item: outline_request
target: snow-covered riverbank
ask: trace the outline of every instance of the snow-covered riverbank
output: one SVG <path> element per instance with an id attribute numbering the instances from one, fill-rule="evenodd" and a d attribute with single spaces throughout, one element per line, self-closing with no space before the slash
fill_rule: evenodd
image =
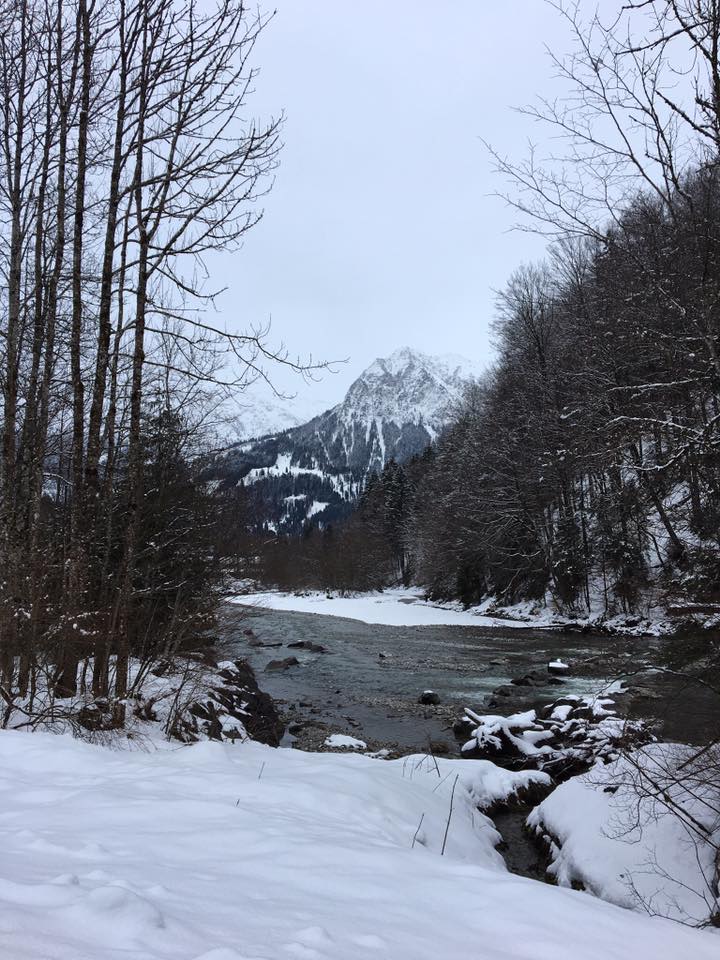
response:
<path id="1" fill-rule="evenodd" d="M 501 798 L 538 773 L 513 774 L 482 761 L 375 760 L 359 755 L 309 754 L 251 744 L 208 744 L 135 753 L 94 746 L 63 736 L 0 731 L 0 956 L 13 960 L 278 960 L 283 957 L 348 960 L 380 957 L 395 960 L 453 960 L 481 954 L 485 960 L 627 960 L 674 960 L 683 956 L 706 960 L 717 957 L 719 937 L 619 908 L 581 893 L 509 875 L 494 847 L 498 834 L 476 807 Z"/>
<path id="2" fill-rule="evenodd" d="M 352 596 L 330 596 L 320 592 L 311 592 L 295 594 L 266 591 L 238 595 L 233 602 L 277 610 L 313 613 L 354 619 L 370 624 L 381 624 L 391 626 L 420 626 L 431 625 L 526 628 L 530 626 L 560 626 L 564 621 L 554 618 L 549 612 L 544 619 L 539 618 L 531 623 L 521 619 L 508 619 L 488 615 L 479 608 L 464 610 L 458 605 L 449 604 L 441 605 L 424 600 L 422 591 L 414 588 L 398 588 L 383 591 Z"/>
<path id="3" fill-rule="evenodd" d="M 629 617 L 604 618 L 600 613 L 592 617 L 573 619 L 547 607 L 527 602 L 508 607 L 499 607 L 489 600 L 476 607 L 465 609 L 458 603 L 439 604 L 425 600 L 423 591 L 417 588 L 395 588 L 382 591 L 348 596 L 330 595 L 320 592 L 286 593 L 268 590 L 238 594 L 232 602 L 274 610 L 310 613 L 348 618 L 371 624 L 394 626 L 465 626 L 528 629 L 586 628 L 630 635 L 660 635 L 672 632 L 674 624 L 658 615 L 652 619 Z"/>

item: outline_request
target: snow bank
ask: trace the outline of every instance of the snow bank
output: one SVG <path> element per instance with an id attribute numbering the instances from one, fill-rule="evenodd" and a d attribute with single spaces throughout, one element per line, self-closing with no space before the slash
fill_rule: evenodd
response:
<path id="1" fill-rule="evenodd" d="M 575 777 L 562 784 L 531 813 L 527 823 L 550 844 L 552 859 L 549 871 L 562 886 L 578 881 L 596 895 L 616 904 L 642 909 L 689 923 L 702 923 L 718 906 L 712 894 L 715 849 L 709 844 L 694 844 L 690 833 L 677 817 L 669 815 L 665 807 L 646 798 L 640 800 L 633 784 L 639 781 L 634 766 L 622 758 L 606 766 L 600 764 L 585 776 Z M 656 783 L 661 783 L 667 751 L 689 749 L 667 744 L 651 744 L 636 753 Z M 704 804 L 698 787 L 693 784 L 693 796 L 680 796 L 682 789 L 676 784 L 668 787 L 698 821 L 712 820 L 716 829 L 717 798 L 709 805 Z"/>
<path id="2" fill-rule="evenodd" d="M 465 609 L 459 602 L 433 603 L 424 599 L 423 591 L 416 588 L 395 588 L 381 592 L 360 594 L 350 597 L 328 596 L 323 592 L 310 592 L 299 595 L 269 591 L 254 592 L 235 596 L 231 602 L 263 606 L 269 609 L 322 614 L 359 620 L 367 623 L 394 626 L 416 626 L 433 625 L 549 629 L 568 627 L 605 630 L 615 634 L 631 636 L 663 636 L 674 632 L 676 626 L 661 608 L 652 608 L 643 616 L 616 615 L 609 616 L 604 606 L 594 606 L 589 616 L 568 615 L 553 608 L 551 597 L 543 607 L 536 601 L 523 601 L 513 605 L 500 605 L 496 598 L 489 597 L 476 607 Z M 708 625 L 714 621 L 705 617 L 701 623 Z"/>
<path id="3" fill-rule="evenodd" d="M 482 954 L 483 960 L 623 960 L 634 958 L 711 960 L 717 956 L 718 937 L 626 911 L 574 891 L 558 889 L 508 874 L 493 846 L 498 835 L 473 803 L 515 790 L 521 778 L 489 763 L 411 758 L 387 763 L 360 755 L 310 754 L 261 746 L 207 743 L 144 754 L 113 751 L 61 736 L 0 732 L 0 957 L 16 960 L 270 960 L 295 957 L 319 960 L 367 960 L 370 956 L 403 960 L 462 960 Z M 440 855 L 454 787 L 454 799 L 445 857 Z"/>
<path id="4" fill-rule="evenodd" d="M 278 610 L 322 614 L 357 620 L 370 624 L 380 624 L 392 626 L 415 626 L 436 625 L 490 627 L 526 627 L 538 624 L 517 620 L 510 620 L 484 615 L 478 611 L 460 609 L 460 605 L 439 606 L 423 600 L 421 591 L 410 589 L 394 589 L 381 592 L 371 593 L 350 597 L 329 597 L 322 593 L 311 593 L 299 595 L 268 591 L 236 596 L 232 602 Z"/>

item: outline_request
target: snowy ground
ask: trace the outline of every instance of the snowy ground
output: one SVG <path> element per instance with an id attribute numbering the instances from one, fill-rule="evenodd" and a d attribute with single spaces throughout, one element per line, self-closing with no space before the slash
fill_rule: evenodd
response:
<path id="1" fill-rule="evenodd" d="M 645 781 L 646 793 L 639 799 L 636 783 L 639 779 L 635 769 L 625 757 L 607 766 L 600 764 L 586 776 L 575 777 L 557 787 L 531 814 L 527 822 L 540 835 L 550 836 L 552 855 L 550 870 L 560 884 L 582 883 L 588 890 L 608 901 L 645 910 L 695 925 L 703 922 L 719 908 L 714 887 L 716 845 L 720 840 L 718 799 L 711 783 L 688 777 L 683 785 L 674 780 L 672 758 L 693 755 L 693 749 L 673 744 L 649 744 L 636 754 L 657 789 L 649 790 L 649 781 Z M 673 796 L 687 816 L 687 822 L 669 813 L 665 804 L 647 794 L 662 796 L 664 791 Z M 709 842 L 699 842 L 697 835 L 686 827 L 691 820 L 707 827 Z"/>
<path id="2" fill-rule="evenodd" d="M 509 875 L 493 846 L 498 838 L 491 824 L 475 807 L 503 796 L 535 774 L 513 774 L 482 761 L 424 761 L 419 758 L 387 762 L 358 755 L 312 754 L 245 744 L 204 743 L 149 752 L 116 751 L 59 736 L 4 731 L 0 737 L 0 957 L 10 960 L 351 960 L 468 960 L 577 960 L 708 960 L 718 958 L 719 937 L 621 909 L 587 895 Z M 454 785 L 454 798 L 445 856 L 441 856 Z"/>
<path id="3" fill-rule="evenodd" d="M 348 597 L 328 596 L 322 592 L 310 592 L 299 594 L 265 591 L 238 595 L 233 599 L 236 603 L 262 606 L 269 609 L 330 615 L 390 626 L 413 626 L 434 625 L 519 628 L 560 628 L 567 625 L 610 628 L 614 632 L 631 635 L 662 635 L 673 631 L 673 625 L 656 610 L 651 618 L 623 617 L 606 618 L 600 606 L 590 617 L 573 618 L 557 612 L 550 607 L 527 601 L 510 606 L 499 606 L 490 598 L 474 608 L 465 609 L 457 602 L 438 604 L 423 600 L 423 591 L 417 588 L 394 588 L 379 592 L 360 594 Z"/>

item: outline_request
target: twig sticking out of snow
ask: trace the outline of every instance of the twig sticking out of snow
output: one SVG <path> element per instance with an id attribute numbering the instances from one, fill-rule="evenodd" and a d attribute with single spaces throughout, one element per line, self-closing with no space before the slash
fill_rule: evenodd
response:
<path id="1" fill-rule="evenodd" d="M 433 788 L 432 793 L 435 793 L 444 782 L 451 776 L 452 772 L 452 769 L 451 771 L 447 773 L 445 777 Z"/>
<path id="2" fill-rule="evenodd" d="M 456 774 L 451 794 L 449 812 L 445 830 L 441 853 L 441 857 L 445 852 L 446 846 L 453 808 L 454 795 L 457 783 L 459 778 L 459 774 Z"/>
<path id="3" fill-rule="evenodd" d="M 420 820 L 416 829 L 412 842 L 411 849 L 414 849 L 415 844 L 425 816 L 424 811 L 421 815 Z"/>

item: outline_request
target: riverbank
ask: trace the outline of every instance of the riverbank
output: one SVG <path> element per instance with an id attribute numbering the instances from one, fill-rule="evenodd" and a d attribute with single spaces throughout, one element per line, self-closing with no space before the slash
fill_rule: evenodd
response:
<path id="1" fill-rule="evenodd" d="M 659 637 L 673 634 L 680 624 L 695 618 L 699 627 L 712 625 L 718 618 L 717 614 L 702 608 L 685 607 L 670 613 L 657 608 L 644 615 L 619 614 L 611 617 L 600 610 L 589 616 L 572 617 L 539 603 L 529 601 L 505 607 L 490 599 L 475 607 L 465 608 L 460 603 L 441 603 L 428 601 L 420 588 L 392 588 L 383 591 L 345 596 L 309 591 L 290 593 L 268 590 L 252 590 L 233 597 L 232 602 L 272 610 L 310 613 L 358 620 L 365 623 L 392 626 L 467 626 L 560 631 L 597 632 L 630 637 Z"/>
<path id="2" fill-rule="evenodd" d="M 717 700 L 703 686 L 689 692 L 686 680 L 653 668 L 653 660 L 667 641 L 657 638 L 500 627 L 368 624 L 359 619 L 234 604 L 226 607 L 227 625 L 255 669 L 261 685 L 271 693 L 289 730 L 282 744 L 304 752 L 357 753 L 384 759 L 398 757 L 413 771 L 407 755 L 424 755 L 430 765 L 445 757 L 462 755 L 513 770 L 534 767 L 553 776 L 546 793 L 565 783 L 580 784 L 587 770 L 612 770 L 615 759 L 656 739 L 706 744 L 717 726 Z M 544 879 L 557 875 L 561 882 L 591 890 L 624 906 L 652 909 L 653 883 L 663 888 L 663 911 L 698 924 L 715 910 L 701 896 L 711 864 L 706 844 L 688 858 L 670 819 L 649 831 L 671 860 L 648 872 L 654 853 L 639 837 L 630 843 L 612 833 L 624 811 L 638 805 L 632 785 L 609 782 L 599 787 L 602 801 L 585 828 L 572 807 L 552 810 L 551 824 L 530 834 L 526 821 L 544 797 L 536 795 L 488 811 L 503 840 L 502 851 L 509 869 L 525 877 Z M 591 869 L 574 850 L 598 850 Z M 558 661 L 568 667 L 559 678 L 547 668 Z M 677 876 L 689 892 L 686 898 L 674 895 Z M 673 862 L 683 863 L 681 874 L 673 874 Z M 677 914 L 670 906 L 684 901 Z"/>

